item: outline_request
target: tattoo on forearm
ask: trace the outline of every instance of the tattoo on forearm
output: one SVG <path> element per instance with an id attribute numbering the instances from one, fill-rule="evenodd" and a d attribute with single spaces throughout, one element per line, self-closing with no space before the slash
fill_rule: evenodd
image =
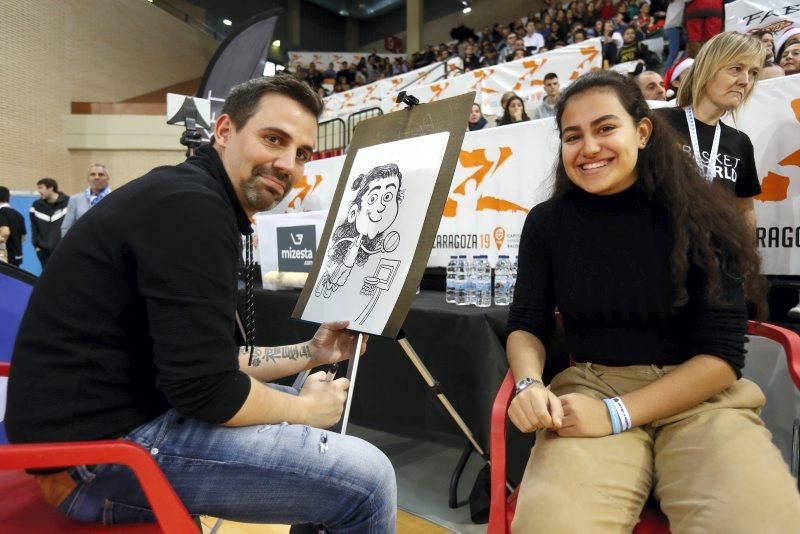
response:
<path id="1" fill-rule="evenodd" d="M 297 360 L 303 358 L 311 358 L 311 353 L 307 344 L 295 345 L 276 347 L 255 347 L 252 359 L 251 367 L 257 367 L 263 363 L 269 361 L 276 364 L 278 359 L 284 359 Z M 249 355 L 249 351 L 242 347 L 240 350 L 240 355 Z"/>

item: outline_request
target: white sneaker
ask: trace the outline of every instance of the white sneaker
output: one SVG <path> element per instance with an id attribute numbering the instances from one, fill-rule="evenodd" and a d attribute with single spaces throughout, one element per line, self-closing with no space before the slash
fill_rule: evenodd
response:
<path id="1" fill-rule="evenodd" d="M 787 312 L 787 316 L 792 319 L 799 320 L 800 320 L 800 303 L 798 303 L 798 305 L 792 308 Z"/>

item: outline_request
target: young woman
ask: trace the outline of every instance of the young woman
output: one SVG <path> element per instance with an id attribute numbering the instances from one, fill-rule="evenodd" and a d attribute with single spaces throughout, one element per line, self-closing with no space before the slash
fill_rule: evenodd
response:
<path id="1" fill-rule="evenodd" d="M 721 122 L 721 118 L 728 113 L 735 114 L 750 96 L 764 60 L 765 52 L 760 41 L 749 36 L 733 32 L 725 32 L 715 36 L 701 49 L 692 66 L 686 73 L 679 89 L 676 108 L 664 108 L 658 112 L 677 130 L 684 151 L 692 154 L 707 181 L 720 185 L 735 195 L 735 203 L 743 217 L 755 228 L 755 217 L 752 197 L 759 194 L 761 190 L 757 173 L 752 142 L 746 134 Z"/>
<path id="2" fill-rule="evenodd" d="M 511 124 L 530 120 L 524 109 L 524 104 L 522 99 L 515 94 L 504 103 L 504 113 L 497 121 L 497 126 Z"/>
<path id="3" fill-rule="evenodd" d="M 730 204 L 701 180 L 693 161 L 677 148 L 673 130 L 652 113 L 637 87 L 620 74 L 604 71 L 582 75 L 563 92 L 555 119 L 562 139 L 552 198 L 532 209 L 522 230 L 517 287 L 509 317 L 507 351 L 518 391 L 508 411 L 511 420 L 522 432 L 538 432 L 522 482 L 512 530 L 516 532 L 631 532 L 652 488 L 674 532 L 731 532 L 792 532 L 800 523 L 800 496 L 788 469 L 757 414 L 765 399 L 757 385 L 740 377 L 745 354 L 746 296 L 761 309 L 765 305 L 758 257 L 750 231 Z M 554 308 L 558 307 L 563 319 L 567 343 L 576 365 L 558 374 L 546 389 L 541 381 L 547 343 L 554 329 Z"/>
<path id="4" fill-rule="evenodd" d="M 468 122 L 468 131 L 474 131 L 483 129 L 488 127 L 488 123 L 487 119 L 483 116 L 481 108 L 479 104 L 473 103 L 469 117 Z"/>

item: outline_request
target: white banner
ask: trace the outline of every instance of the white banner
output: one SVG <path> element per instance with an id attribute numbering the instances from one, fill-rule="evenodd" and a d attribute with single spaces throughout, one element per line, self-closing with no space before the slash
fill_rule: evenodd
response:
<path id="1" fill-rule="evenodd" d="M 767 30 L 773 33 L 776 43 L 784 32 L 793 27 L 800 27 L 800 3 L 796 0 L 737 0 L 725 5 L 725 31 L 737 31 L 743 33 L 751 33 L 758 30 Z"/>
<path id="2" fill-rule="evenodd" d="M 766 80 L 758 83 L 751 98 L 736 120 L 735 126 L 748 134 L 754 146 L 757 167 L 763 193 L 755 198 L 757 225 L 757 240 L 763 259 L 762 271 L 766 274 L 785 275 L 800 275 L 800 76 L 796 75 Z"/>
<path id="3" fill-rule="evenodd" d="M 528 210 L 549 196 L 550 179 L 558 150 L 558 138 L 552 118 L 466 133 L 434 248 L 428 266 L 445 266 L 451 254 L 487 254 L 494 263 L 498 254 L 516 255 L 521 231 Z M 753 142 L 763 192 L 755 200 L 758 229 L 758 241 L 763 257 L 765 274 L 800 275 L 800 75 L 759 81 L 750 101 L 738 116 L 735 126 L 748 134 Z M 289 212 L 328 209 L 345 159 L 341 157 L 310 162 L 306 167 L 306 176 L 276 210 Z"/>
<path id="4" fill-rule="evenodd" d="M 340 70 L 342 62 L 353 63 L 358 64 L 362 58 L 366 58 L 370 55 L 366 53 L 338 52 L 289 52 L 289 58 L 290 66 L 296 67 L 299 66 L 306 68 L 313 62 L 317 70 L 322 71 L 326 70 L 332 62 L 336 71 Z M 405 58 L 405 54 L 380 53 L 379 56 L 389 58 L 392 62 L 397 58 Z"/>
<path id="5" fill-rule="evenodd" d="M 552 72 L 558 76 L 562 89 L 581 74 L 602 68 L 602 47 L 600 39 L 592 39 L 585 42 L 542 53 L 534 56 L 480 70 L 489 71 L 481 81 L 482 107 L 484 114 L 501 115 L 503 111 L 500 102 L 503 92 L 514 91 L 526 101 L 539 101 L 543 94 L 544 76 Z"/>

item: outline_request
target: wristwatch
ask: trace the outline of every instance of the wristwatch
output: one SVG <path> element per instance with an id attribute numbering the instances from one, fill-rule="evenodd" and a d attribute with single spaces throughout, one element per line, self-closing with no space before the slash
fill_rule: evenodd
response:
<path id="1" fill-rule="evenodd" d="M 518 394 L 525 389 L 531 385 L 536 384 L 543 386 L 543 382 L 539 380 L 528 377 L 524 377 L 516 383 L 516 394 Z"/>

